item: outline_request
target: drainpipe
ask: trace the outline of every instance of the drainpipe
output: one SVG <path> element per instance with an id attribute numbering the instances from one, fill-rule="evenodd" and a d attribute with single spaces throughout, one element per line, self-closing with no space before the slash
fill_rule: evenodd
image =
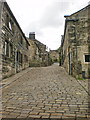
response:
<path id="1" fill-rule="evenodd" d="M 90 25 L 90 21 L 89 23 L 90 19 L 90 9 L 89 11 L 90 8 L 88 8 L 88 52 L 90 55 L 90 30 L 89 32 L 90 26 L 89 28 Z M 88 117 L 90 113 L 90 94 L 88 96 Z M 87 77 L 89 77 L 88 80 L 88 92 L 90 93 L 90 75 Z M 88 64 L 88 74 L 90 74 L 89 72 L 90 68 L 90 64 Z M 90 0 L 88 3 L 89 7 L 90 5 Z"/>
<path id="2" fill-rule="evenodd" d="M 77 19 L 66 19 L 66 22 L 70 22 L 71 21 L 75 22 L 75 27 L 73 27 L 74 29 L 75 35 L 76 47 L 76 60 L 77 58 L 77 44 L 76 31 L 76 22 L 79 20 Z"/>
<path id="3" fill-rule="evenodd" d="M 77 43 L 76 32 L 76 24 L 74 28 L 73 26 L 74 30 L 74 34 L 75 32 L 74 38 L 75 36 L 76 46 L 75 44 L 76 48 L 76 61 L 78 59 L 77 56 Z"/>
<path id="4" fill-rule="evenodd" d="M 76 45 L 75 44 L 76 48 L 76 61 L 77 59 L 77 44 L 76 31 L 76 22 L 79 20 L 77 19 L 66 19 L 66 22 L 73 22 L 71 21 L 75 22 L 75 27 L 73 27 L 74 29 L 75 37 L 74 35 L 75 39 Z M 71 63 L 71 52 L 69 58 L 70 56 L 69 60 L 70 59 L 69 63 L 70 62 L 69 64 L 71 65 L 69 66 L 70 68 L 69 69 L 70 75 L 72 72 L 71 66 L 72 68 Z"/>
<path id="5" fill-rule="evenodd" d="M 17 72 L 17 50 L 15 50 L 15 75 Z"/>

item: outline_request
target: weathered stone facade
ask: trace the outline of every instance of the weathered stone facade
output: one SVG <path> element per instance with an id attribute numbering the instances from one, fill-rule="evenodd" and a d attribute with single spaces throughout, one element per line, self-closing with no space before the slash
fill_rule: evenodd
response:
<path id="1" fill-rule="evenodd" d="M 66 70 L 69 74 L 74 76 L 78 78 L 78 77 L 80 78 L 84 77 L 82 78 L 90 78 L 90 5 L 88 5 L 88 6 L 69 16 L 65 16 L 66 20 L 65 21 L 65 25 L 64 36 L 63 34 L 62 39 L 60 51 L 61 51 L 60 54 L 61 58 L 60 65 L 63 65 L 66 69 Z"/>
<path id="2" fill-rule="evenodd" d="M 2 78 L 2 45 L 1 32 L 1 27 L 2 23 L 1 19 L 2 9 L 2 5 L 0 0 L 0 81 Z M 1 80 L 0 83 L 1 85 Z"/>
<path id="3" fill-rule="evenodd" d="M 30 55 L 30 66 L 33 66 L 31 65 L 36 66 L 48 66 L 49 65 L 49 61 L 48 58 L 49 60 L 49 55 L 47 51 L 46 50 L 46 45 L 45 45 L 36 39 L 35 38 L 35 32 L 31 32 L 29 35 L 28 42 L 29 40 L 30 45 L 29 49 L 30 53 L 29 51 Z"/>
<path id="4" fill-rule="evenodd" d="M 50 59 L 51 57 L 52 62 L 59 62 L 59 54 L 58 50 L 50 50 L 49 53 Z"/>
<path id="5" fill-rule="evenodd" d="M 5 78 L 11 76 L 11 75 L 16 73 L 28 67 L 29 65 L 29 52 L 28 54 L 29 43 L 23 32 L 18 23 L 12 12 L 9 7 L 7 3 L 8 2 L 0 2 L 0 6 L 2 5 L 1 13 L 0 18 L 1 16 L 0 22 L 1 22 L 0 26 L 1 24 L 0 32 L 1 30 L 0 43 L 0 54 L 2 58 L 2 77 Z"/>

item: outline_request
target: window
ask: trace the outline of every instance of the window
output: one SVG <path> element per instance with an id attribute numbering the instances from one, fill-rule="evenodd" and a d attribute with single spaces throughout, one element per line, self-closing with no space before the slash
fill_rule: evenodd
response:
<path id="1" fill-rule="evenodd" d="M 17 50 L 16 60 L 18 63 L 19 59 L 19 52 Z"/>
<path id="2" fill-rule="evenodd" d="M 20 61 L 22 65 L 23 61 L 23 55 L 21 53 L 21 61 Z"/>
<path id="3" fill-rule="evenodd" d="M 4 52 L 5 56 L 7 52 L 6 53 L 7 49 L 7 42 L 5 40 L 5 45 Z"/>
<path id="4" fill-rule="evenodd" d="M 12 44 L 10 44 L 9 49 L 9 57 L 12 57 L 13 55 L 13 48 Z"/>
<path id="5" fill-rule="evenodd" d="M 90 62 L 90 55 L 85 55 L 85 62 Z"/>
<path id="6" fill-rule="evenodd" d="M 10 19 L 9 15 L 6 15 L 6 25 L 14 34 L 14 24 L 12 20 Z"/>
<path id="7" fill-rule="evenodd" d="M 20 52 L 19 55 L 19 61 L 22 65 L 23 62 L 22 58 L 22 54 Z"/>
<path id="8" fill-rule="evenodd" d="M 24 61 L 27 62 L 28 60 L 28 56 L 26 55 L 24 55 Z"/>
<path id="9" fill-rule="evenodd" d="M 88 36 L 88 41 L 86 42 L 90 43 L 90 36 Z"/>
<path id="10" fill-rule="evenodd" d="M 9 23 L 9 28 L 14 34 L 14 24 L 12 20 L 10 18 Z"/>
<path id="11" fill-rule="evenodd" d="M 4 54 L 9 57 L 9 44 L 6 40 L 5 43 Z"/>
<path id="12" fill-rule="evenodd" d="M 4 44 L 4 55 L 10 58 L 11 57 L 13 56 L 13 45 L 11 44 L 7 41 L 5 41 Z"/>
<path id="13" fill-rule="evenodd" d="M 6 26 L 9 27 L 9 17 L 10 16 L 6 15 Z"/>
<path id="14" fill-rule="evenodd" d="M 10 21 L 9 23 L 9 27 L 11 31 L 12 30 L 12 26 Z"/>

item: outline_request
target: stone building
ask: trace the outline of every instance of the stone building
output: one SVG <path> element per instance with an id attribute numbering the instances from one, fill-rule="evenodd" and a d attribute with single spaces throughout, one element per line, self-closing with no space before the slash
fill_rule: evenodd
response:
<path id="1" fill-rule="evenodd" d="M 51 57 L 52 62 L 59 62 L 59 54 L 58 50 L 50 50 L 49 53 L 50 59 Z"/>
<path id="2" fill-rule="evenodd" d="M 60 65 L 63 65 L 66 69 L 67 72 L 71 75 L 75 76 L 77 78 L 90 78 L 90 5 L 89 5 L 84 8 L 80 10 L 73 14 L 65 16 L 66 20 L 65 19 L 65 23 L 64 36 L 63 34 L 61 44 L 60 51 Z"/>
<path id="3" fill-rule="evenodd" d="M 48 52 L 46 50 L 46 45 L 45 45 L 39 41 L 35 38 L 35 32 L 31 32 L 29 35 L 29 38 L 27 38 L 30 44 L 29 50 L 30 52 L 30 66 L 33 66 L 31 65 L 36 66 L 47 66 L 49 64 L 48 60 L 49 56 Z"/>
<path id="4" fill-rule="evenodd" d="M 29 65 L 29 55 L 28 53 L 29 43 L 22 30 L 13 14 L 8 5 L 7 2 L 3 1 L 0 1 L 0 34 L 1 32 L 0 37 L 0 58 L 2 58 L 1 63 L 0 63 L 2 66 L 1 65 L 2 73 L 2 77 L 5 78 L 11 76 L 11 75 L 16 73 L 28 67 Z"/>

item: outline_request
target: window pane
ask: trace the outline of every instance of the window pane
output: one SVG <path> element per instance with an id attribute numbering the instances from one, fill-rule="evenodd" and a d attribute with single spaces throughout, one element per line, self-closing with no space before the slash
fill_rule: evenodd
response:
<path id="1" fill-rule="evenodd" d="M 85 55 L 85 62 L 90 62 L 90 55 Z"/>

